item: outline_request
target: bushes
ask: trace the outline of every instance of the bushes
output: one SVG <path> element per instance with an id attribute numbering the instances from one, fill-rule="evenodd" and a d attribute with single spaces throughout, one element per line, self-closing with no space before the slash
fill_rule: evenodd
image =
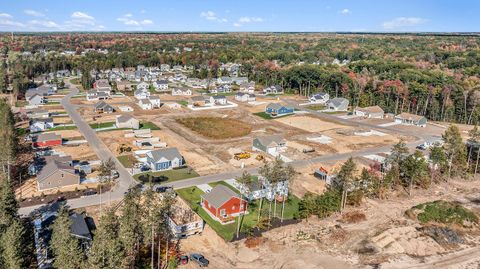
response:
<path id="1" fill-rule="evenodd" d="M 458 204 L 446 201 L 438 200 L 439 201 L 430 202 L 418 205 L 414 207 L 410 210 L 405 213 L 408 215 L 412 215 L 411 212 L 420 211 L 415 215 L 419 221 L 423 223 L 431 222 L 435 222 L 445 224 L 455 224 L 464 226 L 466 222 L 474 223 L 478 223 L 478 217 L 471 211 Z"/>
<path id="2" fill-rule="evenodd" d="M 341 200 L 341 192 L 336 190 L 329 190 L 320 195 L 316 195 L 311 193 L 307 193 L 304 197 L 299 204 L 299 214 L 301 218 L 306 218 L 311 215 L 315 215 L 321 218 L 327 217 L 336 212 L 340 210 Z"/>

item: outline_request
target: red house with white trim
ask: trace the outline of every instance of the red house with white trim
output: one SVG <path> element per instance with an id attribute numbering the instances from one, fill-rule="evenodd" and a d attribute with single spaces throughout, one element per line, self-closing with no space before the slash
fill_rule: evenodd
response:
<path id="1" fill-rule="evenodd" d="M 32 139 L 32 143 L 33 147 L 37 148 L 52 147 L 62 145 L 62 140 L 61 136 L 55 133 L 41 133 Z"/>
<path id="2" fill-rule="evenodd" d="M 201 203 L 203 207 L 207 212 L 211 216 L 215 219 L 219 221 L 223 224 L 233 222 L 235 217 L 241 214 L 245 214 L 247 207 L 247 202 L 231 189 L 223 185 L 216 185 L 210 192 L 203 195 Z"/>

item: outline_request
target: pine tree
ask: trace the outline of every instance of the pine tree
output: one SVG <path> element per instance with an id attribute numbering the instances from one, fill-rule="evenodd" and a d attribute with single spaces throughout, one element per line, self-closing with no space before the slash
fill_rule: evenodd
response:
<path id="1" fill-rule="evenodd" d="M 3 229 L 11 224 L 14 219 L 18 218 L 18 205 L 15 199 L 15 195 L 11 184 L 5 177 L 0 175 L 0 234 Z"/>
<path id="2" fill-rule="evenodd" d="M 466 173 L 467 163 L 467 159 L 466 148 L 461 135 L 459 128 L 455 125 L 450 125 L 442 136 L 444 142 L 443 146 L 448 162 L 448 176 L 455 176 L 459 175 L 464 176 Z"/>
<path id="3" fill-rule="evenodd" d="M 96 269 L 113 269 L 122 268 L 121 265 L 124 255 L 123 247 L 118 237 L 119 224 L 118 219 L 113 210 L 109 209 L 100 219 L 98 228 L 95 234 L 92 246 L 89 253 L 88 260 L 89 268 Z"/>
<path id="4" fill-rule="evenodd" d="M 337 175 L 337 178 L 339 186 L 342 190 L 342 197 L 341 209 L 342 211 L 345 207 L 347 202 L 348 195 L 348 191 L 351 187 L 354 180 L 356 168 L 356 165 L 351 156 L 342 166 L 340 170 Z"/>
<path id="5" fill-rule="evenodd" d="M 22 222 L 18 219 L 14 219 L 11 223 L 6 229 L 0 239 L 1 253 L 1 260 L 4 264 L 4 268 L 10 268 L 14 269 L 19 268 L 25 268 L 25 255 L 24 251 L 25 247 L 25 230 Z"/>
<path id="6" fill-rule="evenodd" d="M 125 250 L 125 256 L 122 264 L 126 267 L 129 267 L 135 264 L 136 258 L 139 250 L 140 244 L 143 240 L 142 236 L 141 221 L 141 211 L 139 202 L 141 195 L 140 191 L 137 189 L 131 189 L 124 198 L 124 202 L 121 215 L 119 219 L 119 238 Z"/>
<path id="7" fill-rule="evenodd" d="M 51 247 L 53 251 L 55 259 L 54 262 L 54 267 L 60 269 L 76 269 L 81 268 L 83 261 L 83 254 L 79 247 L 79 243 L 77 239 L 71 235 L 71 222 L 67 208 L 62 208 L 59 213 L 53 224 L 52 233 Z"/>

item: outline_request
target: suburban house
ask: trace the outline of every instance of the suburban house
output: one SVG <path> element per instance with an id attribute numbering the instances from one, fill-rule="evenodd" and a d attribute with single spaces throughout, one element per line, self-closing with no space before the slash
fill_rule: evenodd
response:
<path id="1" fill-rule="evenodd" d="M 55 146 L 62 145 L 62 140 L 61 136 L 55 133 L 51 132 L 47 133 L 42 133 L 33 137 L 32 140 L 32 146 L 36 148 L 51 147 Z"/>
<path id="2" fill-rule="evenodd" d="M 145 82 L 143 82 L 139 83 L 136 87 L 137 91 L 139 89 L 143 89 L 148 90 L 150 86 L 149 84 Z"/>
<path id="3" fill-rule="evenodd" d="M 382 108 L 378 106 L 370 106 L 368 107 L 361 108 L 359 107 L 355 108 L 354 113 L 354 115 L 367 118 L 375 118 L 382 119 L 384 116 L 384 112 Z"/>
<path id="4" fill-rule="evenodd" d="M 160 171 L 167 170 L 180 167 L 185 164 L 184 160 L 182 156 L 176 148 L 165 148 L 161 149 L 155 150 L 146 153 L 147 158 L 147 162 L 150 167 L 152 171 Z"/>
<path id="5" fill-rule="evenodd" d="M 70 234 L 79 240 L 80 246 L 82 250 L 85 250 L 90 248 L 92 241 L 92 236 L 87 224 L 85 220 L 85 216 L 83 214 L 79 214 L 74 212 L 74 213 L 69 216 L 71 223 L 70 230 Z"/>
<path id="6" fill-rule="evenodd" d="M 161 64 L 160 67 L 160 69 L 162 72 L 166 72 L 170 71 L 170 65 L 166 64 Z"/>
<path id="7" fill-rule="evenodd" d="M 147 99 L 150 95 L 150 91 L 148 89 L 140 88 L 141 89 L 137 89 L 134 93 L 134 97 L 139 100 L 143 99 Z"/>
<path id="8" fill-rule="evenodd" d="M 426 127 L 427 121 L 427 120 L 424 116 L 416 115 L 404 112 L 395 116 L 395 122 L 406 125 L 414 125 L 422 127 Z"/>
<path id="9" fill-rule="evenodd" d="M 97 113 L 113 113 L 115 111 L 113 107 L 105 102 L 103 101 L 98 101 L 94 106 L 94 112 Z"/>
<path id="10" fill-rule="evenodd" d="M 238 77 L 234 76 L 236 77 L 232 77 L 232 82 L 236 84 L 236 85 L 240 85 L 246 83 L 248 83 L 248 78 L 246 77 Z"/>
<path id="11" fill-rule="evenodd" d="M 176 203 L 172 206 L 172 210 L 173 214 L 168 217 L 168 223 L 174 237 L 178 239 L 201 233 L 203 231 L 204 223 L 203 219 L 189 207 L 187 203 L 181 198 L 177 198 Z"/>
<path id="12" fill-rule="evenodd" d="M 160 97 L 156 95 L 151 95 L 148 99 L 152 104 L 153 108 L 160 108 L 161 104 Z"/>
<path id="13" fill-rule="evenodd" d="M 110 98 L 110 93 L 102 92 L 104 91 L 93 90 L 91 90 L 87 92 L 86 97 L 87 101 L 91 101 L 106 100 Z"/>
<path id="14" fill-rule="evenodd" d="M 240 84 L 239 89 L 240 92 L 253 94 L 255 91 L 255 82 L 248 82 Z"/>
<path id="15" fill-rule="evenodd" d="M 210 104 L 215 105 L 225 105 L 227 104 L 227 100 L 226 96 L 220 95 L 216 96 L 211 96 L 210 99 Z"/>
<path id="16" fill-rule="evenodd" d="M 31 106 L 36 106 L 41 105 L 46 103 L 46 101 L 45 97 L 36 93 L 28 97 L 27 98 L 28 104 Z"/>
<path id="17" fill-rule="evenodd" d="M 191 98 L 191 102 L 193 106 L 205 106 L 209 99 L 207 99 L 203 96 L 194 96 Z"/>
<path id="18" fill-rule="evenodd" d="M 286 150 L 286 142 L 281 135 L 272 135 L 270 136 L 266 136 L 254 138 L 252 148 L 255 151 L 260 151 L 264 152 L 273 156 L 277 156 L 282 152 Z"/>
<path id="19" fill-rule="evenodd" d="M 117 90 L 120 91 L 132 91 L 132 84 L 128 81 L 118 81 L 116 84 Z"/>
<path id="20" fill-rule="evenodd" d="M 328 109 L 334 111 L 347 111 L 348 109 L 349 102 L 347 99 L 343 98 L 334 98 L 332 99 L 331 99 L 326 102 L 327 106 Z"/>
<path id="21" fill-rule="evenodd" d="M 268 87 L 264 89 L 263 90 L 263 94 L 267 95 L 268 94 L 283 94 L 284 92 L 284 88 L 279 85 L 275 85 Z"/>
<path id="22" fill-rule="evenodd" d="M 173 90 L 172 88 L 172 93 L 170 93 L 174 96 L 191 96 L 192 94 L 192 90 L 187 88 L 174 88 Z"/>
<path id="23" fill-rule="evenodd" d="M 156 91 L 167 91 L 168 89 L 168 81 L 166 80 L 158 80 L 154 82 L 153 85 Z"/>
<path id="24" fill-rule="evenodd" d="M 132 116 L 130 115 L 125 114 L 123 115 L 118 115 L 116 118 L 116 127 L 119 128 L 138 129 L 140 128 L 140 122 Z"/>
<path id="25" fill-rule="evenodd" d="M 330 97 L 328 93 L 323 92 L 319 92 L 319 93 L 312 94 L 309 99 L 310 102 L 313 103 L 325 104 L 329 99 Z"/>
<path id="26" fill-rule="evenodd" d="M 229 84 L 233 83 L 233 81 L 231 77 L 230 77 L 222 76 L 224 77 L 220 77 L 217 79 L 217 83 L 221 85 Z"/>
<path id="27" fill-rule="evenodd" d="M 29 129 L 31 133 L 43 131 L 50 129 L 54 127 L 54 123 L 52 118 L 44 118 L 42 119 L 37 119 L 31 120 L 29 127 Z"/>
<path id="28" fill-rule="evenodd" d="M 285 106 L 278 103 L 271 103 L 266 106 L 265 112 L 271 116 L 274 117 L 286 115 L 294 113 L 294 108 L 289 106 Z"/>
<path id="29" fill-rule="evenodd" d="M 72 166 L 58 161 L 51 161 L 42 168 L 37 175 L 37 185 L 39 191 L 68 186 L 80 184 L 80 177 Z"/>
<path id="30" fill-rule="evenodd" d="M 99 79 L 101 80 L 96 80 L 93 85 L 93 88 L 97 90 L 99 92 L 104 92 L 109 94 L 110 93 L 112 89 L 107 79 Z"/>
<path id="31" fill-rule="evenodd" d="M 209 90 L 209 92 L 213 94 L 222 93 L 229 93 L 231 92 L 231 88 L 230 85 L 226 84 L 224 84 Z"/>
<path id="32" fill-rule="evenodd" d="M 256 98 L 254 94 L 247 93 L 243 92 L 238 92 L 235 96 L 235 100 L 242 102 L 252 102 L 256 100 Z"/>
<path id="33" fill-rule="evenodd" d="M 223 185 L 217 185 L 208 193 L 204 194 L 201 198 L 201 202 L 202 206 L 209 215 L 213 218 L 219 221 L 223 224 L 234 222 L 234 218 L 242 214 L 245 214 L 247 209 L 247 203 L 244 199 L 240 198 L 240 195 L 236 193 L 228 187 Z"/>

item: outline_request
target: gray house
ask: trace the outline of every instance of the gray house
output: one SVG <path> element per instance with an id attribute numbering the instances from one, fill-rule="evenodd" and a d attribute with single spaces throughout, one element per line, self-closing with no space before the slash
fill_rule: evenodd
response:
<path id="1" fill-rule="evenodd" d="M 46 101 L 44 97 L 38 94 L 34 94 L 28 97 L 27 96 L 27 100 L 30 106 L 36 106 L 41 105 L 46 103 Z"/>
<path id="2" fill-rule="evenodd" d="M 254 139 L 252 149 L 256 151 L 262 151 L 271 155 L 276 156 L 280 153 L 286 149 L 286 142 L 281 135 L 272 135 L 272 136 L 268 136 L 260 137 Z"/>
<path id="3" fill-rule="evenodd" d="M 414 125 L 422 127 L 426 127 L 427 121 L 427 120 L 425 117 L 408 113 L 402 113 L 400 114 L 395 116 L 395 122 L 406 125 Z"/>
<path id="4" fill-rule="evenodd" d="M 80 184 L 80 177 L 75 171 L 73 167 L 65 163 L 60 162 L 55 160 L 48 163 L 43 167 L 37 175 L 37 185 L 39 191 L 63 187 L 73 185 Z"/>
<path id="5" fill-rule="evenodd" d="M 97 113 L 113 113 L 114 111 L 114 110 L 113 106 L 110 105 L 103 101 L 98 101 L 94 106 L 94 112 Z"/>
<path id="6" fill-rule="evenodd" d="M 135 119 L 134 117 L 130 115 L 125 114 L 116 117 L 116 127 L 119 128 L 138 129 L 140 128 L 140 125 L 139 120 Z"/>
<path id="7" fill-rule="evenodd" d="M 180 167 L 185 164 L 183 157 L 176 148 L 165 148 L 151 151 L 147 153 L 147 162 L 150 167 L 152 171 L 160 171 L 167 170 Z"/>
<path id="8" fill-rule="evenodd" d="M 349 102 L 347 99 L 343 98 L 337 98 L 339 97 L 328 100 L 326 103 L 329 110 L 338 111 L 347 111 L 348 109 Z"/>
<path id="9" fill-rule="evenodd" d="M 85 220 L 85 216 L 82 214 L 74 213 L 69 217 L 71 221 L 70 232 L 70 234 L 78 239 L 82 249 L 87 249 L 90 247 L 92 240 L 92 236 L 87 224 Z"/>

